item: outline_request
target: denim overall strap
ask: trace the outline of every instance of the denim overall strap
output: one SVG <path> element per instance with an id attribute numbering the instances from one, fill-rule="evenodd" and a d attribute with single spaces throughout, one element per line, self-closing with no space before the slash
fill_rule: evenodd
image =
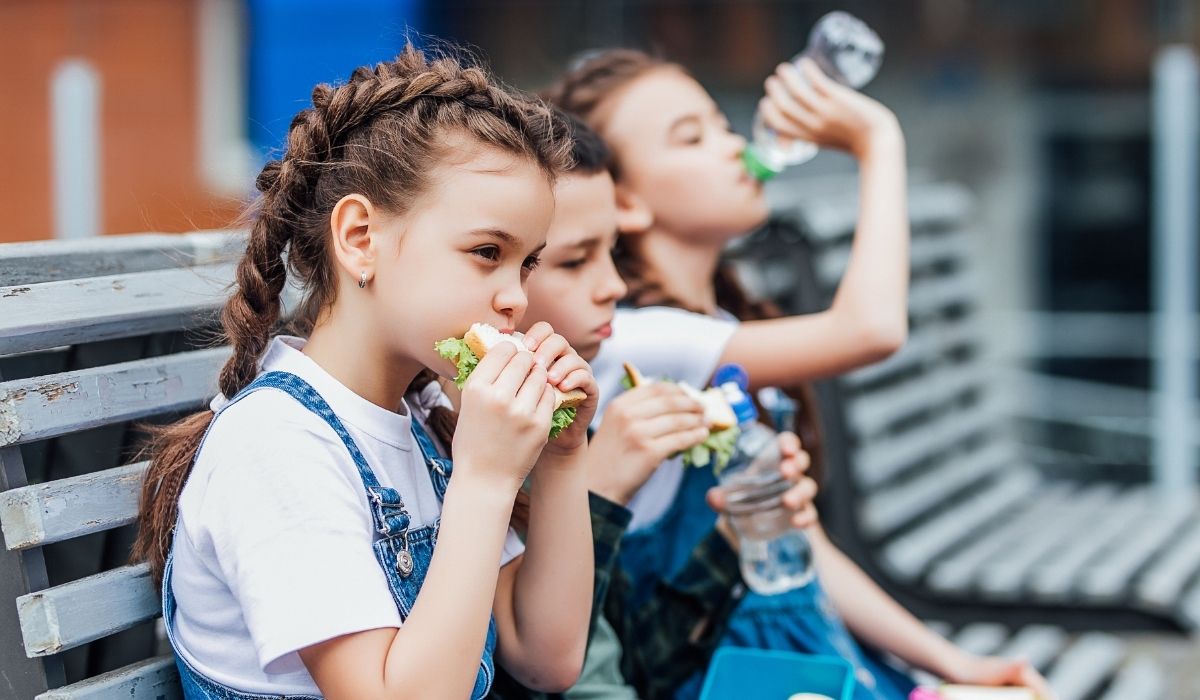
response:
<path id="1" fill-rule="evenodd" d="M 452 461 L 442 456 L 424 427 L 414 418 L 412 422 L 412 430 L 428 467 L 433 485 L 439 502 L 443 501 L 448 484 L 453 468 Z"/>

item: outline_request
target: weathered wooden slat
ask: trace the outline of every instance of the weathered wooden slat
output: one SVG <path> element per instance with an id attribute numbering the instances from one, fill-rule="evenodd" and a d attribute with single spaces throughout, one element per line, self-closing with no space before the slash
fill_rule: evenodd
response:
<path id="1" fill-rule="evenodd" d="M 878 391 L 853 402 L 848 411 L 851 427 L 860 435 L 875 435 L 891 425 L 920 412 L 943 409 L 954 400 L 969 391 L 981 387 L 988 379 L 986 369 L 981 362 L 972 360 L 961 364 L 943 365 L 900 383 Z"/>
<path id="2" fill-rule="evenodd" d="M 936 517 L 888 543 L 882 551 L 883 563 L 901 580 L 911 580 L 918 577 L 934 559 L 962 540 L 976 535 L 976 530 L 1024 500 L 1038 487 L 1039 478 L 1027 468 L 1021 468 L 1010 472 L 970 497 L 959 502 Z"/>
<path id="3" fill-rule="evenodd" d="M 935 564 L 926 578 L 927 585 L 935 591 L 962 595 L 967 592 L 978 570 L 987 562 L 1002 556 L 1010 550 L 1024 547 L 1027 541 L 1040 535 L 1044 528 L 1043 524 L 1062 508 L 1067 507 L 1075 493 L 1074 489 L 1064 484 L 1051 484 L 1042 490 L 1024 509 L 1014 512 L 1013 516 L 997 527 L 976 538 L 967 546 Z"/>
<path id="4" fill-rule="evenodd" d="M 146 461 L 134 464 L 36 485 L 28 486 L 0 493 L 0 528 L 3 532 L 6 547 L 11 550 L 39 546 L 128 524 L 136 519 L 141 480 L 147 465 Z"/>
<path id="5" fill-rule="evenodd" d="M 116 569 L 19 597 L 17 603 L 26 653 L 30 657 L 44 656 L 58 653 L 131 627 L 156 616 L 160 611 L 159 592 L 153 584 L 148 566 L 141 564 Z"/>
<path id="6" fill-rule="evenodd" d="M 1083 635 L 1064 653 L 1047 678 L 1060 700 L 1084 700 L 1097 690 L 1115 673 L 1125 654 L 1125 645 L 1121 640 L 1111 635 L 1102 633 L 1088 633 Z"/>
<path id="7" fill-rule="evenodd" d="M 0 287 L 4 287 L 132 273 L 208 264 L 221 260 L 232 259 L 241 252 L 244 233 L 239 231 L 210 231 L 185 234 L 138 234 L 109 236 L 86 239 L 0 244 Z"/>
<path id="8" fill-rule="evenodd" d="M 95 677 L 86 679 L 77 683 L 48 691 L 37 696 L 34 700 L 164 700 L 180 698 L 182 693 L 173 655 L 167 655 L 147 659 Z"/>
<path id="9" fill-rule="evenodd" d="M 1066 631 L 1058 627 L 1047 625 L 1029 625 L 1019 629 L 1010 641 L 1000 650 L 999 655 L 1010 658 L 1022 657 L 1026 659 L 1036 668 L 1045 671 L 1055 659 L 1060 657 L 1070 640 Z"/>
<path id="10" fill-rule="evenodd" d="M 1124 493 L 1102 516 L 1081 524 L 1070 532 L 1069 546 L 1063 547 L 1058 555 L 1040 563 L 1029 572 L 1028 587 L 1041 600 L 1059 601 L 1067 600 L 1078 582 L 1081 570 L 1125 531 L 1130 528 L 1142 518 L 1153 517 L 1153 508 L 1148 504 L 1147 493 L 1143 490 Z"/>
<path id="11" fill-rule="evenodd" d="M 1004 625 L 996 623 L 972 623 L 961 629 L 952 640 L 957 647 L 969 653 L 979 655 L 990 655 L 1000 648 L 1009 637 L 1008 629 Z"/>
<path id="12" fill-rule="evenodd" d="M 917 463 L 952 450 L 965 441 L 993 428 L 998 419 L 998 402 L 986 399 L 963 410 L 947 410 L 915 429 L 890 436 L 882 437 L 865 444 L 856 451 L 852 467 L 855 479 L 865 489 L 873 489 Z"/>
<path id="13" fill-rule="evenodd" d="M 1016 460 L 1012 444 L 992 443 L 980 450 L 960 455 L 952 455 L 937 467 L 923 472 L 919 477 L 901 485 L 883 489 L 866 500 L 862 508 L 860 517 L 864 530 L 871 536 L 879 536 L 896 530 L 942 503 L 953 499 L 962 491 Z"/>
<path id="14" fill-rule="evenodd" d="M 1166 676 L 1159 662 L 1149 657 L 1138 657 L 1123 666 L 1106 692 L 1101 696 L 1100 700 L 1159 700 L 1167 695 L 1167 683 Z"/>
<path id="15" fill-rule="evenodd" d="M 154 332 L 192 328 L 212 320 L 225 301 L 233 276 L 233 266 L 222 264 L 150 272 L 0 288 L 0 355 L 66 345 L 142 335 Z"/>
<path id="16" fill-rule="evenodd" d="M 891 376 L 907 373 L 933 362 L 951 352 L 978 349 L 984 342 L 982 325 L 975 317 L 966 317 L 953 322 L 928 324 L 915 330 L 901 349 L 895 354 L 883 361 L 852 372 L 841 378 L 842 383 L 857 390 L 868 384 L 881 381 Z"/>
<path id="17" fill-rule="evenodd" d="M 1056 512 L 1043 522 L 1043 533 L 1019 548 L 1015 548 L 987 562 L 977 571 L 977 586 L 990 597 L 1017 598 L 1026 579 L 1039 563 L 1046 562 L 1048 567 L 1057 566 L 1057 558 L 1050 556 L 1056 552 L 1073 548 L 1079 532 L 1095 526 L 1098 520 L 1106 519 L 1114 503 L 1122 503 L 1109 485 L 1097 485 L 1082 491 L 1072 503 Z"/>
<path id="18" fill-rule="evenodd" d="M 1103 558 L 1095 563 L 1082 573 L 1078 589 L 1091 600 L 1100 603 L 1112 603 L 1123 599 L 1136 575 L 1155 554 L 1176 536 L 1196 511 L 1195 499 L 1186 499 L 1167 503 L 1151 517 L 1136 524 L 1113 549 L 1103 552 Z"/>
<path id="19" fill-rule="evenodd" d="M 967 234 L 961 230 L 949 234 L 939 235 L 914 236 L 910 248 L 911 270 L 918 272 L 926 270 L 934 265 L 965 260 L 971 253 L 972 246 Z M 838 284 L 846 269 L 850 260 L 852 247 L 848 239 L 845 244 L 828 249 L 816 260 L 816 271 L 823 285 L 834 287 Z"/>
<path id="20" fill-rule="evenodd" d="M 1177 604 L 1187 583 L 1200 568 L 1200 521 L 1191 525 L 1174 544 L 1150 565 L 1145 570 L 1135 591 L 1137 599 L 1150 607 L 1162 610 L 1170 609 Z"/>
<path id="21" fill-rule="evenodd" d="M 200 406 L 216 393 L 216 374 L 229 353 L 229 348 L 215 348 L 141 360 L 108 366 L 0 383 L 0 446 L 26 443 L 92 427 Z"/>

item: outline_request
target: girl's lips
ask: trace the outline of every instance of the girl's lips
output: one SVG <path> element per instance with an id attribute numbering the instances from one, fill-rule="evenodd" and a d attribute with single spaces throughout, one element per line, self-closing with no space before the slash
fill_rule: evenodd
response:
<path id="1" fill-rule="evenodd" d="M 607 323 L 602 326 L 596 329 L 595 334 L 602 339 L 606 339 L 612 336 L 612 330 L 611 323 Z"/>

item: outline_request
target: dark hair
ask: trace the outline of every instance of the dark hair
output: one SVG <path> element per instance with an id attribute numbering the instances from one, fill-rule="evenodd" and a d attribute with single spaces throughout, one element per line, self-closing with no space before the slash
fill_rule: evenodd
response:
<path id="1" fill-rule="evenodd" d="M 556 106 L 576 116 L 602 138 L 605 126 L 601 109 L 612 96 L 648 72 L 666 67 L 686 72 L 682 66 L 644 52 L 632 49 L 612 49 L 590 53 L 575 61 L 553 86 L 541 93 Z M 639 237 L 635 235 L 620 235 L 613 255 L 617 269 L 629 288 L 624 303 L 639 307 L 656 305 L 676 307 L 699 313 L 704 310 L 690 308 L 666 292 L 639 250 Z M 712 281 L 718 306 L 744 321 L 774 318 L 784 315 L 771 301 L 753 299 L 745 290 L 731 265 L 723 264 L 717 268 Z M 822 463 L 822 434 L 816 394 L 809 383 L 801 383 L 783 389 L 798 405 L 793 427 L 812 458 L 815 476 Z M 619 154 L 612 152 L 609 158 L 610 171 L 618 181 L 621 176 Z"/>
<path id="2" fill-rule="evenodd" d="M 556 109 L 556 112 L 566 124 L 571 145 L 572 164 L 569 172 L 590 175 L 602 173 L 609 168 L 611 157 L 610 151 L 601 137 L 591 128 L 572 114 Z"/>
<path id="3" fill-rule="evenodd" d="M 356 69 L 344 85 L 317 85 L 312 92 L 312 106 L 299 112 L 290 123 L 284 157 L 265 164 L 255 183 L 261 194 L 256 206 L 245 253 L 236 270 L 236 288 L 224 307 L 221 324 L 234 352 L 219 374 L 219 390 L 231 398 L 256 378 L 258 363 L 281 319 L 281 293 L 290 273 L 304 288 L 304 299 L 297 313 L 298 326 L 310 328 L 317 316 L 335 302 L 335 272 L 331 261 L 329 215 L 336 203 L 346 195 L 359 192 L 385 211 L 403 213 L 429 188 L 431 167 L 447 153 L 446 136 L 456 133 L 533 161 L 552 179 L 569 165 L 569 145 L 546 126 L 556 121 L 551 109 L 540 101 L 507 92 L 496 84 L 484 69 L 443 55 L 432 59 L 410 45 L 395 60 Z M 161 577 L 177 517 L 178 500 L 213 412 L 206 410 L 153 432 L 151 463 L 143 483 L 134 559 L 148 561 L 156 581 Z"/>

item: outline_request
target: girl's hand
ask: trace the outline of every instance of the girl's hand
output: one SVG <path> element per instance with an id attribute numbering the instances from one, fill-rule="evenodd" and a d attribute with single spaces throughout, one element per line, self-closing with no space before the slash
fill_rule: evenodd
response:
<path id="1" fill-rule="evenodd" d="M 779 468 L 782 475 L 794 485 L 782 497 L 783 506 L 792 512 L 791 523 L 797 529 L 804 529 L 816 524 L 819 518 L 813 501 L 818 491 L 818 486 L 814 480 L 805 475 L 811 464 L 810 454 L 803 450 L 798 436 L 788 431 L 778 435 L 779 446 L 783 458 Z M 721 514 L 721 521 L 718 528 L 736 547 L 736 539 L 731 539 L 732 534 L 729 528 L 725 526 L 726 497 L 721 487 L 717 486 L 707 492 L 708 505 Z"/>
<path id="2" fill-rule="evenodd" d="M 554 393 L 547 381 L 545 368 L 536 364 L 533 353 L 520 351 L 512 343 L 500 343 L 483 357 L 463 387 L 458 424 L 452 446 L 452 454 L 458 471 L 461 464 L 470 474 L 490 479 L 514 490 L 520 487 L 545 446 L 554 406 Z"/>
<path id="3" fill-rule="evenodd" d="M 532 326 L 524 336 L 525 345 L 534 353 L 534 362 L 545 370 L 548 383 L 564 393 L 580 388 L 587 396 L 586 400 L 577 407 L 575 420 L 547 445 L 547 449 L 554 452 L 565 453 L 575 451 L 587 444 L 587 430 L 597 408 L 599 391 L 589 364 L 578 355 L 562 335 L 555 334 L 549 323 L 539 322 Z"/>
<path id="4" fill-rule="evenodd" d="M 594 436 L 588 451 L 590 490 L 614 502 L 625 505 L 667 457 L 706 440 L 709 432 L 705 425 L 702 406 L 683 392 L 678 386 L 665 382 L 656 382 L 628 390 L 613 400 L 606 409 L 604 419 Z"/>
<path id="5" fill-rule="evenodd" d="M 997 657 L 984 657 L 964 654 L 963 658 L 946 670 L 945 680 L 952 683 L 988 686 L 1022 686 L 1032 690 L 1040 700 L 1052 700 L 1056 697 L 1045 678 L 1026 660 Z"/>
<path id="6" fill-rule="evenodd" d="M 884 105 L 829 78 L 808 58 L 801 60 L 799 70 L 790 63 L 781 64 L 765 82 L 766 94 L 759 103 L 760 112 L 766 124 L 784 138 L 805 140 L 824 148 L 832 148 L 849 152 L 861 160 L 877 146 L 887 142 L 902 143 L 903 137 L 896 116 Z"/>

